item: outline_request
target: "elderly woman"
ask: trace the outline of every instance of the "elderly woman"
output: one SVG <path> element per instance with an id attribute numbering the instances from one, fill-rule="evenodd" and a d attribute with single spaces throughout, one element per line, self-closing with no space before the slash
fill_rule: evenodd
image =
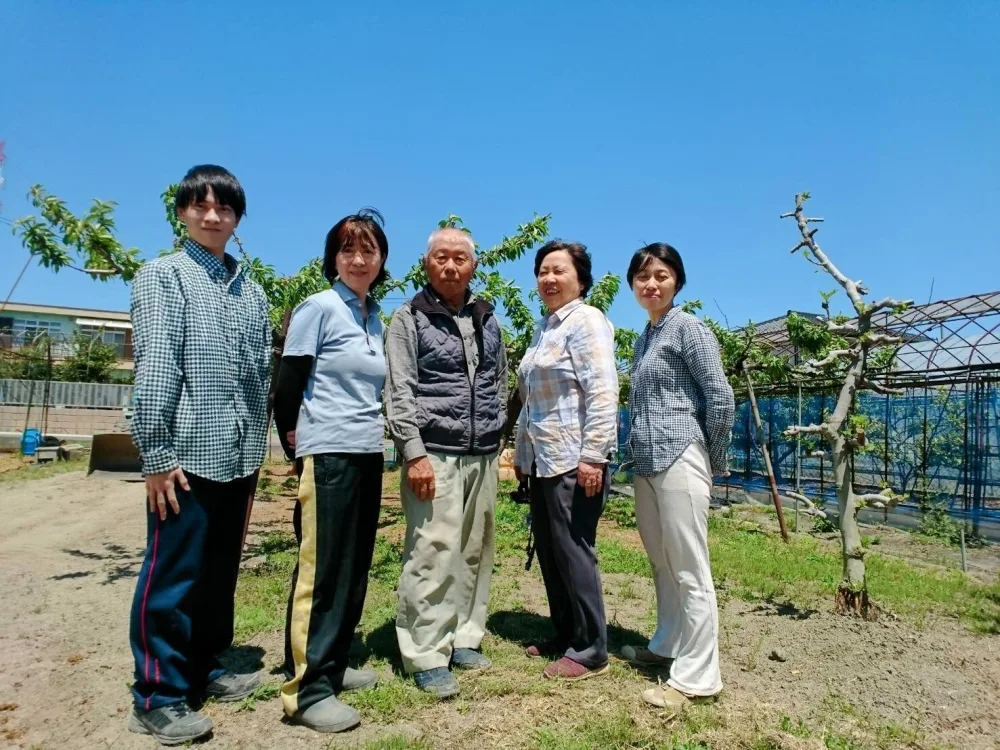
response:
<path id="1" fill-rule="evenodd" d="M 707 531 L 712 476 L 727 474 L 727 453 L 734 417 L 734 397 L 723 371 L 717 340 L 703 322 L 674 305 L 674 298 L 687 281 L 680 253 L 665 243 L 655 243 L 642 248 L 633 257 L 626 277 L 640 305 L 648 312 L 649 322 L 635 344 L 630 393 L 631 445 L 635 476 L 636 516 L 641 537 L 653 568 L 658 608 L 657 628 L 646 649 L 623 648 L 623 656 L 640 667 L 670 667 L 668 682 L 642 693 L 645 701 L 658 707 L 680 708 L 692 700 L 716 696 L 722 689 L 718 655 L 718 611 L 709 562 Z"/>
<path id="2" fill-rule="evenodd" d="M 544 677 L 578 681 L 607 671 L 608 660 L 605 611 L 595 549 L 596 529 L 608 495 L 608 457 L 616 447 L 616 425 L 618 390 L 613 328 L 602 312 L 582 301 L 593 284 L 590 257 L 584 245 L 555 240 L 540 248 L 534 266 L 539 295 L 550 313 L 537 324 L 534 337 L 521 362 L 517 378 L 524 405 L 519 422 L 515 456 L 516 476 L 531 476 L 531 514 L 537 552 L 556 634 L 552 641 L 528 647 L 528 656 L 560 656 L 544 670 Z"/>
<path id="3" fill-rule="evenodd" d="M 327 235 L 322 269 L 333 288 L 310 296 L 294 311 L 287 334 L 276 389 L 275 420 L 287 452 L 294 452 L 301 475 L 293 522 L 299 542 L 298 564 L 293 575 L 286 633 L 286 671 L 288 678 L 282 689 L 283 708 L 290 720 L 320 732 L 340 732 L 360 723 L 359 713 L 335 697 L 340 691 L 360 689 L 375 684 L 376 674 L 348 667 L 348 654 L 354 631 L 361 618 L 375 542 L 380 507 L 383 466 L 383 437 L 382 396 L 386 370 L 379 305 L 369 295 L 370 288 L 384 280 L 388 246 L 380 215 L 370 208 L 338 221 Z"/>

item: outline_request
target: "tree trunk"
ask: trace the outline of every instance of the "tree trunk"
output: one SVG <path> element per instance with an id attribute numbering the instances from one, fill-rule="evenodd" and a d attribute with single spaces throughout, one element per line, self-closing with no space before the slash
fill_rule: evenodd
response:
<path id="1" fill-rule="evenodd" d="M 839 528 L 842 542 L 843 564 L 843 572 L 836 596 L 836 608 L 838 613 L 859 615 L 864 619 L 874 619 L 875 609 L 870 603 L 867 590 L 864 556 L 865 553 L 857 520 L 857 506 L 849 469 L 850 452 L 846 449 L 844 436 L 839 435 L 832 448 L 834 469 L 838 498 Z"/>

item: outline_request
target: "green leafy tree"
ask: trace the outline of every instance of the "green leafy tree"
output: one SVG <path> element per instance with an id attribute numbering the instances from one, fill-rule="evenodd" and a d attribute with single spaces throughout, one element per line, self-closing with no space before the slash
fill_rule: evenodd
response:
<path id="1" fill-rule="evenodd" d="M 116 346 L 104 342 L 100 337 L 87 335 L 77 332 L 70 341 L 71 354 L 56 366 L 54 379 L 70 382 L 107 383 L 114 381 L 112 374 L 119 361 L 118 350 Z"/>
<path id="2" fill-rule="evenodd" d="M 50 376 L 49 355 L 51 341 L 46 333 L 40 333 L 15 350 L 0 351 L 0 378 L 27 380 L 45 380 Z"/>

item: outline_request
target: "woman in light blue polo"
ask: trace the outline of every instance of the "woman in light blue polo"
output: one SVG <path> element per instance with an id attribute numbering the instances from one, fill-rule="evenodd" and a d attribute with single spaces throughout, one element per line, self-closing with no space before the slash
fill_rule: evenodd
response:
<path id="1" fill-rule="evenodd" d="M 386 278 L 387 241 L 379 212 L 368 208 L 339 221 L 327 234 L 323 271 L 333 288 L 311 296 L 295 310 L 287 334 L 276 388 L 275 421 L 286 452 L 296 457 L 301 479 L 293 523 L 299 543 L 299 559 L 292 581 L 286 632 L 286 682 L 282 689 L 283 710 L 291 720 L 320 732 L 341 732 L 360 723 L 359 713 L 336 698 L 339 691 L 362 689 L 376 683 L 375 673 L 351 669 L 347 664 L 350 643 L 362 613 L 378 523 L 383 465 L 382 393 L 386 370 L 379 306 L 367 293 Z"/>

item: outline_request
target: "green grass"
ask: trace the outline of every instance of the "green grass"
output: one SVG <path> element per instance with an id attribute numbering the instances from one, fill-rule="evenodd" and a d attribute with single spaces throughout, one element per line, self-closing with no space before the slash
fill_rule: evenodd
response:
<path id="1" fill-rule="evenodd" d="M 243 644 L 259 633 L 280 630 L 284 628 L 292 571 L 297 560 L 297 550 L 294 536 L 287 533 L 273 532 L 264 536 L 258 553 L 266 556 L 265 562 L 255 569 L 241 571 L 237 587 L 234 630 L 236 644 Z"/>
<path id="2" fill-rule="evenodd" d="M 431 742 L 424 737 L 410 738 L 401 734 L 393 734 L 380 737 L 367 743 L 363 746 L 365 750 L 432 750 L 433 746 Z"/>
<path id="3" fill-rule="evenodd" d="M 597 747 L 606 750 L 710 750 L 708 745 L 698 742 L 681 740 L 677 734 L 666 736 L 661 727 L 640 725 L 624 707 L 612 714 L 592 716 L 582 722 L 569 727 L 543 727 L 535 730 L 533 741 L 527 746 L 539 750 L 591 750 Z"/>
<path id="4" fill-rule="evenodd" d="M 794 537 L 789 544 L 782 543 L 777 535 L 765 532 L 751 523 L 716 515 L 709 520 L 711 564 L 717 585 L 730 588 L 735 596 L 749 601 L 768 600 L 784 601 L 800 606 L 810 606 L 823 599 L 832 597 L 841 576 L 842 564 L 838 548 L 809 537 Z M 931 612 L 959 618 L 977 632 L 1000 633 L 1000 583 L 985 586 L 956 571 L 939 572 L 913 567 L 904 561 L 872 552 L 866 556 L 869 591 L 874 599 L 894 612 L 920 620 Z"/>
<path id="5" fill-rule="evenodd" d="M 90 455 L 79 451 L 67 461 L 54 461 L 44 464 L 26 464 L 22 467 L 0 473 L 0 485 L 7 484 L 12 484 L 39 479 L 43 479 L 75 471 L 87 471 Z"/>

